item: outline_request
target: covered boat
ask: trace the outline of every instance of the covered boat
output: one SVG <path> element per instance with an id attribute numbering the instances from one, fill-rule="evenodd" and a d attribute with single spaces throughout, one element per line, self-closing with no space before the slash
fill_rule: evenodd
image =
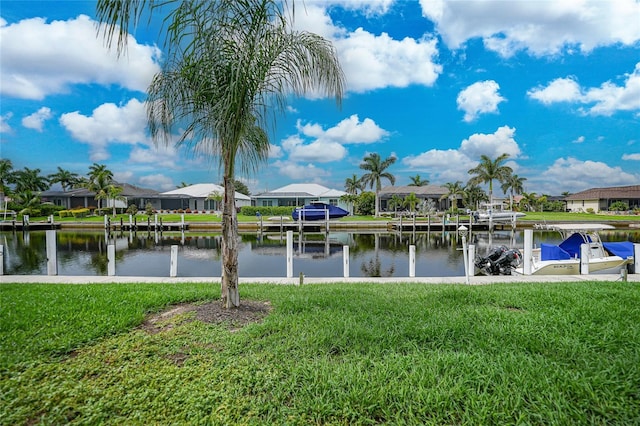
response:
<path id="1" fill-rule="evenodd" d="M 319 202 L 315 202 L 293 210 L 292 214 L 292 218 L 297 221 L 298 220 L 312 221 L 316 220 L 337 219 L 349 215 L 349 212 L 337 206 Z"/>
<path id="2" fill-rule="evenodd" d="M 580 274 L 581 256 L 581 245 L 587 244 L 586 255 L 589 269 L 589 273 L 610 270 L 618 269 L 633 261 L 633 243 L 627 242 L 603 243 L 599 236 L 598 231 L 605 229 L 614 229 L 614 226 L 595 224 L 557 224 L 548 227 L 561 233 L 563 240 L 559 245 L 543 244 L 532 250 L 531 269 L 531 275 L 575 275 Z M 523 274 L 523 267 L 514 268 L 515 273 Z"/>

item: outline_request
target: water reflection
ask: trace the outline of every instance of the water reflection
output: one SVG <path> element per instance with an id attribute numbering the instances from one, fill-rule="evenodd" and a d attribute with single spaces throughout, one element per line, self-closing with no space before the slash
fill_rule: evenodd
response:
<path id="1" fill-rule="evenodd" d="M 339 277 L 343 275 L 343 246 L 350 246 L 350 276 L 372 277 L 409 276 L 408 246 L 416 246 L 416 276 L 464 276 L 463 258 L 460 236 L 454 232 L 377 233 L 373 232 L 327 234 L 303 234 L 294 236 L 294 277 L 301 273 L 309 277 Z M 59 231 L 57 235 L 58 275 L 107 275 L 107 245 L 114 244 L 116 248 L 116 274 L 123 276 L 169 276 L 170 246 L 178 245 L 178 277 L 219 277 L 221 273 L 221 236 L 217 234 L 157 233 L 152 232 L 107 234 L 103 232 Z M 239 248 L 239 272 L 242 277 L 286 277 L 286 235 L 241 234 Z M 5 246 L 4 273 L 8 275 L 34 275 L 47 273 L 46 231 L 0 232 L 0 243 Z M 476 252 L 480 255 L 486 254 L 495 246 L 523 247 L 523 231 L 496 231 L 492 233 L 472 233 L 470 243 L 476 245 Z M 640 231 L 625 230 L 600 232 L 604 241 L 625 241 L 640 242 Z M 534 243 L 558 243 L 562 240 L 557 232 L 535 230 Z"/>

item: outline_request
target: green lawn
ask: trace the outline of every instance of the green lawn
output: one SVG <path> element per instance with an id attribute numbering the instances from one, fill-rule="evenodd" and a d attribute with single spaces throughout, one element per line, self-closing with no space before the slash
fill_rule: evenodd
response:
<path id="1" fill-rule="evenodd" d="M 188 315 L 172 319 L 172 327 L 155 335 L 135 327 L 147 312 L 157 311 L 171 303 L 219 297 L 219 288 L 203 284 L 159 285 L 0 285 L 0 358 L 1 386 L 0 424 L 414 424 L 639 424 L 640 416 L 640 285 L 620 282 L 585 282 L 577 283 L 474 286 L 403 284 L 346 284 L 293 286 L 242 285 L 242 300 L 270 301 L 274 310 L 262 322 L 241 328 L 185 320 Z"/>

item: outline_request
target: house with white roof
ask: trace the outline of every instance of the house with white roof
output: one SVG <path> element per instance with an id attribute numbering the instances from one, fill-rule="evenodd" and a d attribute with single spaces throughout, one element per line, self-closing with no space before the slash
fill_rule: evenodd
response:
<path id="1" fill-rule="evenodd" d="M 193 211 L 211 211 L 222 210 L 221 201 L 216 200 L 216 195 L 223 196 L 224 192 L 224 187 L 216 184 L 208 183 L 201 183 L 179 188 L 159 194 L 158 198 L 154 204 L 154 208 L 158 209 L 167 210 L 189 209 Z M 251 206 L 251 197 L 236 191 L 235 196 L 236 207 Z"/>
<path id="2" fill-rule="evenodd" d="M 341 196 L 348 194 L 344 191 L 331 189 L 319 184 L 309 183 L 298 183 L 296 184 L 290 184 L 277 189 L 252 195 L 253 204 L 258 207 L 263 206 L 271 206 L 275 207 L 280 206 L 302 206 L 314 202 L 320 202 L 341 207 L 348 210 L 348 205 L 340 200 Z"/>

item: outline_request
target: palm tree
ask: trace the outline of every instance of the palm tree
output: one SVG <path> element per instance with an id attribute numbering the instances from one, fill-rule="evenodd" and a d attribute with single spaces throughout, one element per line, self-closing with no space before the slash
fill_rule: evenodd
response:
<path id="1" fill-rule="evenodd" d="M 415 175 L 417 176 L 410 176 L 411 182 L 409 185 L 410 186 L 425 186 L 429 184 L 429 181 L 427 180 L 422 180 L 419 174 Z"/>
<path id="2" fill-rule="evenodd" d="M 31 169 L 27 167 L 22 168 L 24 169 L 13 172 L 11 179 L 15 184 L 15 192 L 21 192 L 25 191 L 40 192 L 47 190 L 50 186 L 49 181 L 46 177 L 40 175 L 40 169 Z"/>
<path id="3" fill-rule="evenodd" d="M 450 199 L 450 208 L 452 211 L 455 205 L 457 209 L 457 204 L 456 200 L 464 195 L 464 188 L 461 181 L 454 182 L 449 182 L 442 185 L 447 189 L 447 193 L 442 195 L 440 199 Z"/>
<path id="4" fill-rule="evenodd" d="M 60 183 L 64 193 L 70 188 L 73 188 L 78 182 L 79 177 L 77 174 L 64 169 L 58 166 L 57 168 L 58 170 L 57 172 L 48 176 L 50 183 Z"/>
<path id="5" fill-rule="evenodd" d="M 398 207 L 402 207 L 404 204 L 404 199 L 395 193 L 394 195 L 392 195 L 387 204 L 389 209 L 393 209 L 395 213 L 396 212 L 397 212 Z"/>
<path id="6" fill-rule="evenodd" d="M 379 216 L 379 192 L 381 188 L 381 181 L 383 178 L 388 180 L 393 186 L 395 183 L 395 176 L 385 170 L 396 161 L 397 158 L 393 156 L 382 160 L 378 153 L 371 153 L 365 157 L 360 165 L 360 168 L 369 172 L 362 175 L 361 180 L 364 186 L 368 186 L 373 189 L 375 185 L 375 216 Z"/>
<path id="7" fill-rule="evenodd" d="M 358 191 L 362 191 L 363 190 L 363 186 L 362 181 L 358 178 L 356 174 L 353 174 L 351 178 L 346 178 L 345 181 L 345 190 L 348 194 L 357 195 Z"/>
<path id="8" fill-rule="evenodd" d="M 89 174 L 88 179 L 82 181 L 83 186 L 90 191 L 95 192 L 94 198 L 98 203 L 97 209 L 100 210 L 102 206 L 101 201 L 109 198 L 109 190 L 113 183 L 113 173 L 107 169 L 106 165 L 102 165 L 95 163 L 89 167 Z"/>
<path id="9" fill-rule="evenodd" d="M 486 155 L 482 155 L 480 163 L 474 168 L 468 171 L 469 174 L 474 175 L 468 182 L 472 184 L 489 183 L 489 201 L 491 205 L 493 202 L 493 181 L 497 180 L 502 183 L 508 176 L 512 174 L 512 169 L 502 164 L 509 158 L 509 154 L 505 153 L 493 160 Z"/>
<path id="10" fill-rule="evenodd" d="M 113 200 L 113 216 L 116 216 L 116 201 L 126 201 L 126 197 L 121 195 L 124 189 L 122 186 L 111 184 L 107 190 L 107 198 Z"/>
<path id="11" fill-rule="evenodd" d="M 175 6 L 166 18 L 166 58 L 162 70 L 154 78 L 148 90 L 147 116 L 150 132 L 155 142 L 173 143 L 172 129 L 179 128 L 178 144 L 190 144 L 196 150 L 218 159 L 225 189 L 222 218 L 222 303 L 227 308 L 239 306 L 238 277 L 238 233 L 234 181 L 237 167 L 245 173 L 255 171 L 268 160 L 269 144 L 267 130 L 273 113 L 284 113 L 290 94 L 299 96 L 311 91 L 332 97 L 340 104 L 345 85 L 345 78 L 331 42 L 316 34 L 292 30 L 289 21 L 288 3 L 277 0 L 196 0 L 171 3 Z M 105 33 L 109 43 L 118 29 L 118 52 L 126 45 L 129 25 L 135 25 L 141 17 L 168 2 L 154 2 L 98 0 L 97 16 L 100 22 L 106 22 Z"/>
<path id="12" fill-rule="evenodd" d="M 528 211 L 536 211 L 536 207 L 538 203 L 538 197 L 536 193 L 534 192 L 529 193 L 525 192 L 522 193 L 523 197 L 522 202 Z"/>
<path id="13" fill-rule="evenodd" d="M 416 205 L 419 203 L 419 199 L 416 197 L 415 193 L 412 192 L 404 198 L 403 203 L 406 207 L 408 207 L 411 212 L 415 212 Z"/>
<path id="14" fill-rule="evenodd" d="M 472 184 L 468 183 L 464 188 L 463 197 L 463 202 L 467 208 L 474 210 L 478 210 L 480 202 L 487 202 L 488 198 L 486 193 L 480 186 L 476 184 Z"/>
<path id="15" fill-rule="evenodd" d="M 23 189 L 14 193 L 15 202 L 20 206 L 19 214 L 24 215 L 28 215 L 35 214 L 39 213 L 39 207 L 41 203 L 41 200 L 39 192 L 28 189 Z"/>
<path id="16" fill-rule="evenodd" d="M 501 186 L 502 191 L 505 193 L 510 192 L 510 209 L 513 210 L 513 202 L 514 194 L 522 194 L 524 189 L 523 184 L 526 179 L 515 174 L 510 174 L 504 181 Z"/>

